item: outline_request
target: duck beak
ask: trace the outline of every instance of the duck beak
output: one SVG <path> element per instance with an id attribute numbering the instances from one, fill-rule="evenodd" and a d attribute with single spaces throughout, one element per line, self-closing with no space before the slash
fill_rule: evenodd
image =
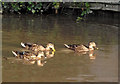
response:
<path id="1" fill-rule="evenodd" d="M 95 46 L 92 48 L 96 49 L 100 49 Z"/>
<path id="2" fill-rule="evenodd" d="M 100 48 L 94 47 L 95 49 L 99 49 Z"/>
<path id="3" fill-rule="evenodd" d="M 100 49 L 98 48 L 96 47 L 96 49 Z"/>
<path id="4" fill-rule="evenodd" d="M 52 51 L 52 55 L 54 55 L 54 52 L 56 51 Z"/>
<path id="5" fill-rule="evenodd" d="M 53 48 L 52 49 L 54 52 L 57 51 Z"/>

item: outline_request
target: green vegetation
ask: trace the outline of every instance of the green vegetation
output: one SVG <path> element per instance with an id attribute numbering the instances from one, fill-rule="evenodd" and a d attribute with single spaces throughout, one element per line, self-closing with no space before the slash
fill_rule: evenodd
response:
<path id="1" fill-rule="evenodd" d="M 88 2 L 84 3 L 77 3 L 77 5 L 81 10 L 82 11 L 79 17 L 77 17 L 76 22 L 78 22 L 84 19 L 83 18 L 83 17 L 90 13 L 92 13 L 91 9 L 90 11 L 90 6 Z"/>
<path id="2" fill-rule="evenodd" d="M 58 2 L 53 2 L 53 5 L 55 9 L 55 12 L 57 15 L 58 11 L 59 6 L 60 8 L 60 3 Z"/>
<path id="3" fill-rule="evenodd" d="M 85 7 L 86 8 L 82 8 L 82 11 L 81 16 L 83 16 L 90 13 L 90 5 L 88 3 L 89 2 L 84 3 Z"/>
<path id="4" fill-rule="evenodd" d="M 3 13 L 9 13 L 24 14 L 41 14 L 45 13 L 44 14 L 47 12 L 48 13 L 52 11 L 52 12 L 55 11 L 54 13 L 56 14 L 60 13 L 63 14 L 67 11 L 63 11 L 70 7 L 74 8 L 73 9 L 77 8 L 80 12 L 78 13 L 80 13 L 76 20 L 78 22 L 84 19 L 84 15 L 85 16 L 90 13 L 91 13 L 90 8 L 90 6 L 88 2 L 73 2 L 69 3 L 57 2 L 2 2 Z M 64 5 L 68 4 L 67 5 L 67 6 Z M 73 11 L 72 13 L 74 13 Z"/>
<path id="5" fill-rule="evenodd" d="M 23 2 L 2 2 L 3 12 L 16 13 L 20 14 L 23 13 L 34 13 L 32 14 L 36 13 L 41 12 L 42 3 L 40 1 L 39 3 L 35 2 L 25 2 L 27 3 Z"/>
<path id="6" fill-rule="evenodd" d="M 77 22 L 83 19 L 83 18 L 78 16 L 76 20 L 76 22 Z"/>

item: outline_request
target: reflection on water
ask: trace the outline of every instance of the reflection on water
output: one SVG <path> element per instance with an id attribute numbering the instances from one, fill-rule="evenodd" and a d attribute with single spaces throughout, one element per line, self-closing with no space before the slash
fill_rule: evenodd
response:
<path id="1" fill-rule="evenodd" d="M 63 81 L 76 82 L 113 82 L 118 81 L 118 59 L 117 61 L 118 55 L 118 37 L 118 27 L 116 26 L 100 23 L 100 18 L 93 17 L 95 18 L 92 18 L 97 20 L 89 20 L 84 22 L 76 23 L 75 22 L 76 17 L 56 16 L 28 16 L 30 15 L 24 16 L 17 16 L 15 15 L 11 16 L 7 15 L 3 15 L 2 22 L 2 44 L 3 42 L 2 51 L 2 56 L 4 57 L 2 61 L 2 73 L 3 81 L 9 82 L 7 81 L 36 82 L 59 82 Z M 56 51 L 54 52 L 44 52 L 44 53 L 47 58 L 43 60 L 34 60 L 30 61 L 18 59 L 14 57 L 11 51 L 15 50 L 20 51 L 24 51 L 24 50 L 20 45 L 21 42 L 25 42 L 36 43 L 45 45 L 49 42 L 55 43 L 55 47 Z M 65 43 L 68 44 L 86 44 L 90 41 L 93 41 L 97 43 L 97 47 L 100 49 L 93 51 L 82 54 L 80 53 L 76 53 L 65 48 L 63 44 Z M 109 22 L 112 21 L 116 21 L 114 20 L 109 18 Z M 38 67 L 41 66 L 43 67 Z"/>
<path id="2" fill-rule="evenodd" d="M 44 66 L 44 64 L 48 61 L 45 61 L 40 59 L 38 60 L 24 60 L 23 63 L 26 64 L 32 65 L 36 63 L 37 63 L 38 66 Z"/>
<path id="3" fill-rule="evenodd" d="M 96 57 L 96 55 L 92 49 L 89 53 L 90 60 L 91 59 L 95 59 Z"/>

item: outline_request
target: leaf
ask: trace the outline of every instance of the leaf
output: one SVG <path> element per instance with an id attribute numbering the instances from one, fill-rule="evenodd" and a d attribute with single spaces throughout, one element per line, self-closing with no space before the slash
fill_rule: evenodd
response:
<path id="1" fill-rule="evenodd" d="M 4 2 L 1 3 L 4 5 Z"/>
<path id="2" fill-rule="evenodd" d="M 20 5 L 21 8 L 23 5 Z"/>
<path id="3" fill-rule="evenodd" d="M 87 1 L 85 4 L 86 7 L 89 7 L 89 5 Z"/>
<path id="4" fill-rule="evenodd" d="M 35 10 L 33 8 L 32 11 L 33 15 L 35 12 Z"/>
<path id="5" fill-rule="evenodd" d="M 30 4 L 32 4 L 32 2 L 27 2 Z"/>
<path id="6" fill-rule="evenodd" d="M 31 11 L 31 8 L 29 7 L 26 8 L 30 11 Z"/>
<path id="7" fill-rule="evenodd" d="M 36 11 L 39 12 L 39 10 Z"/>
<path id="8" fill-rule="evenodd" d="M 53 2 L 53 5 L 56 5 L 56 2 Z"/>
<path id="9" fill-rule="evenodd" d="M 76 21 L 79 22 L 77 21 L 84 19 L 81 17 L 77 17 Z"/>
<path id="10" fill-rule="evenodd" d="M 84 16 L 84 10 L 81 14 L 81 16 Z"/>
<path id="11" fill-rule="evenodd" d="M 33 7 L 36 5 L 32 4 L 32 8 Z"/>

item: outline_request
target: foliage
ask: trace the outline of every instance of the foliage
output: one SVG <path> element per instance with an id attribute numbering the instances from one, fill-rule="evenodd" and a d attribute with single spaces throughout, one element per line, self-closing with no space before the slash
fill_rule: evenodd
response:
<path id="1" fill-rule="evenodd" d="M 58 9 L 60 7 L 60 3 L 58 2 L 53 2 L 53 5 L 55 9 Z"/>
<path id="2" fill-rule="evenodd" d="M 76 22 L 77 22 L 83 19 L 82 17 L 77 17 Z"/>
<path id="3" fill-rule="evenodd" d="M 2 2 L 3 12 L 16 13 L 20 14 L 23 13 L 29 13 L 36 14 L 36 13 L 40 14 L 45 11 L 47 10 L 45 9 L 49 9 L 54 7 L 56 9 L 56 13 L 60 7 L 61 4 L 62 6 L 61 5 L 62 11 L 64 7 L 63 6 L 64 3 L 58 2 L 57 1 L 57 0 L 54 1 L 56 2 L 45 2 L 47 3 L 43 2 Z M 73 7 L 74 9 L 76 7 L 82 10 L 79 11 L 81 11 L 80 15 L 79 18 L 78 16 L 76 20 L 77 22 L 83 19 L 83 17 L 90 13 L 91 13 L 90 6 L 88 2 L 74 2 L 71 4 L 69 5 Z"/>
<path id="4" fill-rule="evenodd" d="M 76 21 L 79 22 L 77 21 L 83 20 L 83 18 L 81 18 L 88 14 L 93 12 L 90 10 L 90 6 L 88 2 L 83 3 L 79 2 L 78 4 L 77 2 L 77 5 L 80 9 L 81 7 L 81 16 L 77 17 Z"/>
<path id="5" fill-rule="evenodd" d="M 85 7 L 81 14 L 81 16 L 83 16 L 90 13 L 90 6 L 87 1 L 85 4 Z"/>
<path id="6" fill-rule="evenodd" d="M 40 10 L 42 7 L 42 3 L 41 2 L 39 3 L 33 2 L 35 3 L 31 2 L 28 2 L 27 10 L 30 12 L 32 12 L 34 14 L 36 12 L 40 12 Z"/>
<path id="7" fill-rule="evenodd" d="M 25 2 L 27 3 L 21 2 L 2 2 L 2 6 L 4 10 L 4 11 L 8 11 L 13 13 L 17 13 L 21 14 L 21 13 L 25 12 L 34 13 L 32 14 L 39 12 L 40 12 L 40 11 L 42 7 L 42 3 L 40 2 Z"/>

